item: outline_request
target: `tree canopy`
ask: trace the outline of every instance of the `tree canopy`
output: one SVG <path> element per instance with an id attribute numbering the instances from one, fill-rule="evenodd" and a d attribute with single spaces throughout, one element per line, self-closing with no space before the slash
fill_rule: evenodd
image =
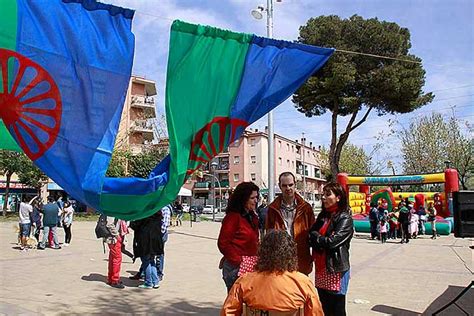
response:
<path id="1" fill-rule="evenodd" d="M 114 150 L 106 175 L 109 177 L 124 177 L 128 176 L 135 177 L 147 178 L 150 173 L 159 162 L 164 158 L 167 153 L 166 151 L 158 148 L 150 147 L 144 147 L 144 149 L 141 153 L 133 154 L 128 150 L 122 149 L 118 149 Z"/>
<path id="2" fill-rule="evenodd" d="M 322 115 L 328 111 L 332 112 L 332 135 L 329 153 L 332 174 L 338 174 L 341 151 L 351 132 L 362 124 L 373 110 L 379 115 L 410 112 L 432 101 L 433 93 L 424 93 L 422 89 L 425 83 L 425 72 L 421 63 L 421 59 L 409 53 L 411 46 L 409 30 L 391 22 L 380 21 L 376 18 L 366 19 L 356 15 L 346 19 L 333 15 L 308 19 L 306 25 L 300 27 L 299 42 L 312 45 L 336 48 L 336 52 L 324 67 L 317 72 L 294 94 L 293 99 L 296 108 L 308 117 Z M 337 132 L 338 116 L 349 116 L 350 118 L 343 132 L 338 137 Z M 342 52 L 349 51 L 389 57 L 385 58 Z"/>
<path id="3" fill-rule="evenodd" d="M 0 175 L 4 175 L 6 179 L 6 187 L 3 208 L 3 215 L 5 216 L 7 207 L 10 184 L 13 174 L 17 175 L 21 183 L 35 188 L 39 190 L 43 181 L 47 180 L 47 178 L 33 163 L 27 156 L 22 153 L 6 150 L 0 150 Z"/>
<path id="4" fill-rule="evenodd" d="M 445 169 L 445 161 L 449 161 L 452 167 L 458 171 L 460 182 L 464 190 L 468 189 L 468 181 L 471 176 L 474 168 L 473 147 L 472 139 L 466 135 L 468 131 L 468 127 L 463 128 L 462 123 L 454 117 L 445 119 L 441 114 L 434 114 L 417 118 L 411 122 L 408 128 L 404 128 L 398 132 L 398 136 L 401 141 L 401 152 L 403 159 L 403 166 L 404 172 L 410 174 L 439 172 Z"/>

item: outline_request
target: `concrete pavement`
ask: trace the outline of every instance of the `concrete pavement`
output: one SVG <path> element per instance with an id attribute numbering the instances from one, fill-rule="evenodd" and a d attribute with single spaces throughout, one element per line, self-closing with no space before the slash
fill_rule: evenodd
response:
<path id="1" fill-rule="evenodd" d="M 43 251 L 32 250 L 24 253 L 16 249 L 16 236 L 13 228 L 15 222 L 0 223 L 0 315 L 121 314 L 195 315 L 217 315 L 226 296 L 226 290 L 217 266 L 221 256 L 216 245 L 220 223 L 207 222 L 193 223 L 193 228 L 187 221 L 180 227 L 172 227 L 170 237 L 166 246 L 165 277 L 159 289 L 153 290 L 137 289 L 138 281 L 129 280 L 128 276 L 138 271 L 139 263 L 134 263 L 125 255 L 121 274 L 125 289 L 115 289 L 106 285 L 107 267 L 107 255 L 103 253 L 102 244 L 94 235 L 95 222 L 74 222 L 72 229 L 73 236 L 71 246 L 59 250 L 47 249 Z M 429 315 L 458 294 L 473 278 L 472 250 L 468 247 L 473 240 L 455 238 L 451 236 L 433 240 L 426 236 L 404 245 L 390 241 L 383 245 L 376 241 L 368 240 L 367 235 L 362 234 L 353 239 L 351 250 L 352 277 L 349 288 L 347 307 L 349 315 Z M 474 314 L 474 290 L 470 290 L 459 302 L 460 307 Z M 452 306 L 443 315 L 462 315 L 462 311 Z M 62 230 L 59 239 L 63 240 Z"/>

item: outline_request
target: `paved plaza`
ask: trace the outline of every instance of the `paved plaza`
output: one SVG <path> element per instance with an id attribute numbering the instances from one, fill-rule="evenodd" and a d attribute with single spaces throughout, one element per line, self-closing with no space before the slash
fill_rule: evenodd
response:
<path id="1" fill-rule="evenodd" d="M 0 226 L 0 315 L 18 315 L 99 314 L 104 315 L 127 314 L 186 315 L 217 315 L 227 293 L 218 266 L 221 256 L 216 245 L 220 223 L 206 222 L 194 223 L 192 229 L 189 222 L 185 222 L 182 227 L 173 227 L 166 248 L 165 277 L 159 289 L 145 290 L 137 288 L 138 281 L 129 280 L 128 276 L 138 271 L 139 263 L 133 264 L 131 259 L 125 256 L 121 274 L 125 289 L 115 289 L 106 285 L 107 267 L 107 255 L 103 253 L 102 243 L 94 237 L 95 222 L 74 222 L 72 244 L 60 250 L 47 249 L 43 251 L 33 250 L 22 252 L 17 248 L 14 222 L 2 222 Z M 367 234 L 358 234 L 354 239 L 351 246 L 352 277 L 350 282 L 347 307 L 349 315 L 429 315 L 456 296 L 473 278 L 473 260 L 470 239 L 457 239 L 450 235 L 433 241 L 426 235 L 405 245 L 389 241 L 386 245 L 368 239 Z M 457 303 L 464 309 L 474 315 L 474 290 L 472 289 Z M 450 307 L 442 315 L 464 315 L 457 307 Z M 131 250 L 131 234 L 127 248 Z M 61 229 L 60 241 L 64 236 Z"/>

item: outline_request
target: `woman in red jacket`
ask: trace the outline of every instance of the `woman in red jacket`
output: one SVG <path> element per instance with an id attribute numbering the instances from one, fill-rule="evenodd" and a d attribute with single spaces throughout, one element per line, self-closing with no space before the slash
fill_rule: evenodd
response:
<path id="1" fill-rule="evenodd" d="M 226 215 L 223 220 L 218 240 L 218 247 L 223 256 L 220 266 L 228 292 L 238 277 L 238 273 L 242 260 L 242 256 L 257 256 L 257 251 L 259 238 L 258 221 L 258 217 L 256 213 L 256 209 L 259 193 L 259 188 L 252 182 L 242 182 L 236 188 L 230 197 L 226 211 Z"/>

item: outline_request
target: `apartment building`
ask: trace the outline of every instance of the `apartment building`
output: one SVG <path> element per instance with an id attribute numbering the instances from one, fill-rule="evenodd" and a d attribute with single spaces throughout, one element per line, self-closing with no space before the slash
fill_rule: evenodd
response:
<path id="1" fill-rule="evenodd" d="M 213 161 L 203 166 L 203 176 L 187 182 L 187 187 L 192 188 L 194 197 L 205 199 L 204 203 L 212 204 L 212 196 L 211 185 L 214 180 L 216 202 L 222 198 L 224 202 L 232 190 L 242 181 L 254 181 L 260 188 L 264 197 L 268 192 L 268 131 L 262 131 L 247 129 L 239 139 L 232 144 L 222 153 L 215 157 Z M 275 133 L 275 166 L 274 173 L 276 181 L 282 172 L 289 171 L 296 175 L 297 189 L 310 202 L 318 201 L 325 181 L 321 173 L 321 161 L 319 148 L 314 147 L 312 142 L 307 143 L 305 139 L 292 140 Z M 276 182 L 275 187 L 276 194 L 280 192 Z"/>
<path id="2" fill-rule="evenodd" d="M 155 105 L 155 101 L 154 96 L 157 94 L 156 89 L 155 82 L 138 76 L 133 75 L 131 77 L 123 109 L 116 142 L 116 148 L 125 149 L 129 149 L 134 153 L 140 153 L 146 145 L 151 145 L 154 138 L 154 124 L 153 119 L 156 118 Z"/>

